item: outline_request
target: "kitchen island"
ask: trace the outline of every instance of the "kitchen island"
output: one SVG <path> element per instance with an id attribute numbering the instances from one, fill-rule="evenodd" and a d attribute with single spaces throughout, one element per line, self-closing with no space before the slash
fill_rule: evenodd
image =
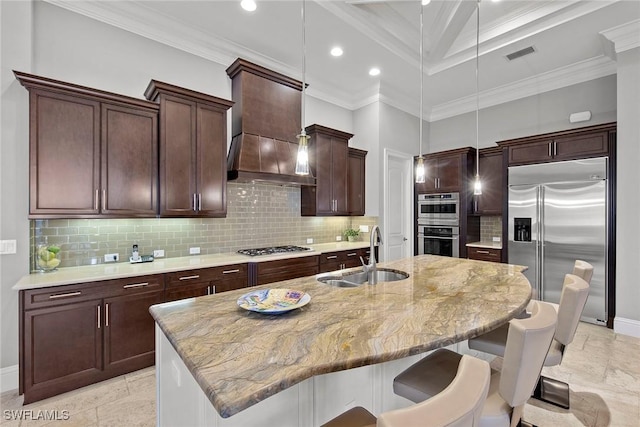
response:
<path id="1" fill-rule="evenodd" d="M 525 308 L 531 296 L 531 288 L 520 266 L 424 255 L 379 264 L 379 268 L 387 268 L 407 272 L 411 276 L 404 280 L 350 288 L 338 288 L 318 282 L 314 276 L 270 284 L 269 288 L 291 288 L 310 293 L 312 302 L 302 308 L 280 315 L 268 315 L 242 310 L 235 302 L 247 289 L 152 306 L 150 310 L 156 322 L 156 358 L 159 425 L 319 425 L 350 406 L 364 405 L 376 413 L 409 404 L 393 395 L 391 384 L 394 376 L 429 350 L 451 345 L 489 331 L 508 321 Z"/>

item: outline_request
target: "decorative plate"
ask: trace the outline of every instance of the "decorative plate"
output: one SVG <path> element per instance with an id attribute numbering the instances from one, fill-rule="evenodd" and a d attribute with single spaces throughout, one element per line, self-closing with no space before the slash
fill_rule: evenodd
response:
<path id="1" fill-rule="evenodd" d="M 247 293 L 240 297 L 237 301 L 238 306 L 244 309 L 257 312 L 269 314 L 279 314 L 299 308 L 307 304 L 311 298 L 309 294 L 301 291 L 290 289 L 262 289 Z"/>

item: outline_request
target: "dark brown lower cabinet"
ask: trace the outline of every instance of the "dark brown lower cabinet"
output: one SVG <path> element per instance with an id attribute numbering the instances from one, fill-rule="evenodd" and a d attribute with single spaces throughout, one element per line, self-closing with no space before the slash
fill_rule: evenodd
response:
<path id="1" fill-rule="evenodd" d="M 319 272 L 322 273 L 360 266 L 362 265 L 360 258 L 361 256 L 367 264 L 368 263 L 370 250 L 369 248 L 360 248 L 352 250 L 329 252 L 323 253 L 320 258 Z"/>
<path id="2" fill-rule="evenodd" d="M 20 291 L 20 393 L 24 393 L 24 405 L 29 403 L 152 365 L 154 361 L 154 321 L 149 312 L 149 306 L 164 301 L 164 275 L 152 275 L 138 277 Z"/>
<path id="3" fill-rule="evenodd" d="M 278 260 L 253 263 L 249 264 L 254 271 L 252 275 L 255 278 L 251 285 L 260 285 L 290 279 L 318 274 L 319 258 L 317 254 L 312 256 L 308 256 Z"/>
<path id="4" fill-rule="evenodd" d="M 201 269 L 183 271 L 166 274 L 166 291 L 165 295 L 166 301 L 170 301 L 207 295 L 238 289 L 248 286 L 248 263 L 239 264 Z"/>
<path id="5" fill-rule="evenodd" d="M 467 253 L 468 259 L 472 259 L 476 260 L 497 262 L 501 262 L 501 257 L 502 253 L 501 249 L 490 248 L 472 247 L 467 247 Z"/>

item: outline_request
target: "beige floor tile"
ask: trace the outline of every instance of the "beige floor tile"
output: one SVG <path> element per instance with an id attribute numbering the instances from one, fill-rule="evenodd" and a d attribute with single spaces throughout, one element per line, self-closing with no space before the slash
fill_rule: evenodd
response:
<path id="1" fill-rule="evenodd" d="M 155 412 L 156 408 L 155 401 L 155 394 L 148 396 L 141 394 L 136 394 L 102 406 L 97 408 L 98 420 L 99 427 L 110 426 L 146 426 L 155 424 Z"/>

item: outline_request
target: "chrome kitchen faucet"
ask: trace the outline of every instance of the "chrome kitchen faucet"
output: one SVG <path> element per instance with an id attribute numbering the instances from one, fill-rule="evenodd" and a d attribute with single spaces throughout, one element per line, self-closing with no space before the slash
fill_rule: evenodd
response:
<path id="1" fill-rule="evenodd" d="M 372 228 L 370 236 L 370 253 L 369 264 L 366 264 L 363 258 L 360 257 L 364 272 L 367 273 L 367 280 L 368 284 L 372 285 L 377 283 L 377 277 L 376 270 L 377 272 L 375 252 L 375 247 L 383 244 L 381 233 L 379 228 L 376 224 Z"/>

